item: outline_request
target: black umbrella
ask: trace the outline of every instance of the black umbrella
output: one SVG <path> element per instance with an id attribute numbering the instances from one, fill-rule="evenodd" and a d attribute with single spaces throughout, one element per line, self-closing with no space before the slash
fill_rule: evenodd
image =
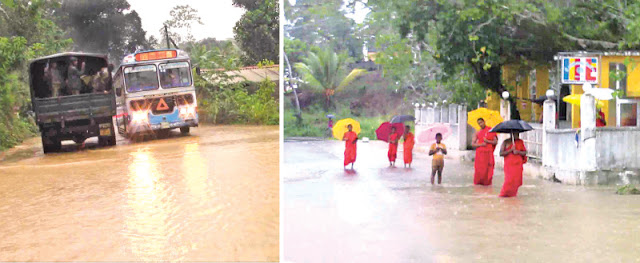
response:
<path id="1" fill-rule="evenodd" d="M 500 123 L 491 129 L 490 132 L 497 133 L 510 133 L 508 134 L 519 133 L 529 131 L 534 129 L 526 122 L 521 120 L 509 120 Z M 512 144 L 513 142 L 513 135 L 512 137 Z"/>
<path id="2" fill-rule="evenodd" d="M 403 123 L 407 121 L 415 121 L 415 117 L 411 115 L 397 115 L 399 116 L 395 116 L 391 119 L 390 123 Z"/>

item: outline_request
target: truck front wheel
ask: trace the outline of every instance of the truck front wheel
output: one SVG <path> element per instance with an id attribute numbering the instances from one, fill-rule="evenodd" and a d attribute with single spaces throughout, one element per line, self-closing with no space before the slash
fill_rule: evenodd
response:
<path id="1" fill-rule="evenodd" d="M 190 127 L 180 127 L 180 130 L 181 134 L 189 134 L 190 130 Z"/>

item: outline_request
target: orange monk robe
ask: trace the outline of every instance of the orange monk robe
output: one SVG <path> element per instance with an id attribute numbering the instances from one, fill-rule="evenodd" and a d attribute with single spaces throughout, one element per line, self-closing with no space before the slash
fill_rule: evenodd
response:
<path id="1" fill-rule="evenodd" d="M 407 164 L 411 164 L 412 160 L 412 151 L 415 143 L 414 140 L 414 136 L 410 131 L 405 137 L 404 144 L 403 142 L 404 156 L 404 163 Z"/>
<path id="2" fill-rule="evenodd" d="M 352 132 L 347 132 L 344 134 L 344 138 L 346 138 L 345 144 L 344 161 L 344 166 L 346 166 L 351 163 L 354 163 L 356 159 L 357 146 L 356 142 L 357 138 L 357 134 L 355 132 L 351 131 Z"/>
<path id="3" fill-rule="evenodd" d="M 479 185 L 491 185 L 494 169 L 495 164 L 494 157 L 493 153 L 496 145 L 487 144 L 486 146 L 478 147 L 476 149 L 475 159 L 474 166 L 475 170 L 474 175 L 474 184 Z M 491 133 L 488 131 L 492 128 L 487 126 L 485 128 L 479 131 L 476 135 L 475 141 L 479 144 L 484 142 L 484 139 L 491 140 L 496 139 L 497 135 L 495 133 Z"/>
<path id="4" fill-rule="evenodd" d="M 504 166 L 505 178 L 503 186 L 499 195 L 501 197 L 512 197 L 517 195 L 518 188 L 522 185 L 523 173 L 523 166 L 527 161 L 527 156 L 517 155 L 513 153 L 508 153 L 504 158 Z M 527 151 L 523 141 L 518 138 L 515 142 L 515 149 L 519 151 Z M 510 149 L 514 146 L 512 145 L 509 140 L 510 145 L 506 147 L 506 151 Z"/>
<path id="5" fill-rule="evenodd" d="M 390 162 L 395 162 L 395 161 L 397 157 L 397 153 L 398 141 L 397 143 L 398 137 L 399 137 L 397 133 L 394 133 L 390 135 L 389 144 L 388 157 Z"/>

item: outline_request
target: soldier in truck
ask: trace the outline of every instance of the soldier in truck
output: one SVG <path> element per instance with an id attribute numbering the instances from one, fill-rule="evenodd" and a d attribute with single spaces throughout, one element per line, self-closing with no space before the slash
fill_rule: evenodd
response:
<path id="1" fill-rule="evenodd" d="M 81 75 L 84 75 L 85 65 L 83 61 L 80 65 L 80 70 L 78 70 L 78 59 L 75 57 L 71 57 L 70 60 L 71 62 L 68 69 L 67 76 L 67 85 L 73 95 L 79 95 L 82 88 L 82 84 Z"/>
<path id="2" fill-rule="evenodd" d="M 51 97 L 58 97 L 62 88 L 62 85 L 64 82 L 62 73 L 58 67 L 58 62 L 54 62 L 49 65 L 46 66 L 44 70 L 45 72 L 44 77 L 47 82 L 48 82 L 50 89 L 51 93 Z"/>

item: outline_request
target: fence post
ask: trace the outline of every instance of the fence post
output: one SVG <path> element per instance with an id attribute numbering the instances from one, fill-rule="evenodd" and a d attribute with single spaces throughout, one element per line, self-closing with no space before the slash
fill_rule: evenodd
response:
<path id="1" fill-rule="evenodd" d="M 548 99 L 544 101 L 543 108 L 543 118 L 542 141 L 542 150 L 541 157 L 543 166 L 546 166 L 551 163 L 549 159 L 551 155 L 549 151 L 553 150 L 548 142 L 547 135 L 548 137 L 548 130 L 555 129 L 556 125 L 556 104 L 552 99 Z"/>
<path id="2" fill-rule="evenodd" d="M 458 130 L 459 150 L 466 150 L 467 148 L 467 110 L 466 106 L 462 105 L 457 105 L 458 111 L 458 116 L 457 120 L 458 126 L 457 128 Z"/>
<path id="3" fill-rule="evenodd" d="M 581 123 L 580 132 L 580 143 L 579 156 L 582 156 L 577 160 L 582 162 L 580 167 L 584 167 L 588 171 L 592 171 L 596 170 L 596 149 L 595 126 L 596 122 L 595 115 L 596 114 L 595 107 L 595 98 L 589 94 L 581 94 L 580 109 L 580 119 Z"/>

